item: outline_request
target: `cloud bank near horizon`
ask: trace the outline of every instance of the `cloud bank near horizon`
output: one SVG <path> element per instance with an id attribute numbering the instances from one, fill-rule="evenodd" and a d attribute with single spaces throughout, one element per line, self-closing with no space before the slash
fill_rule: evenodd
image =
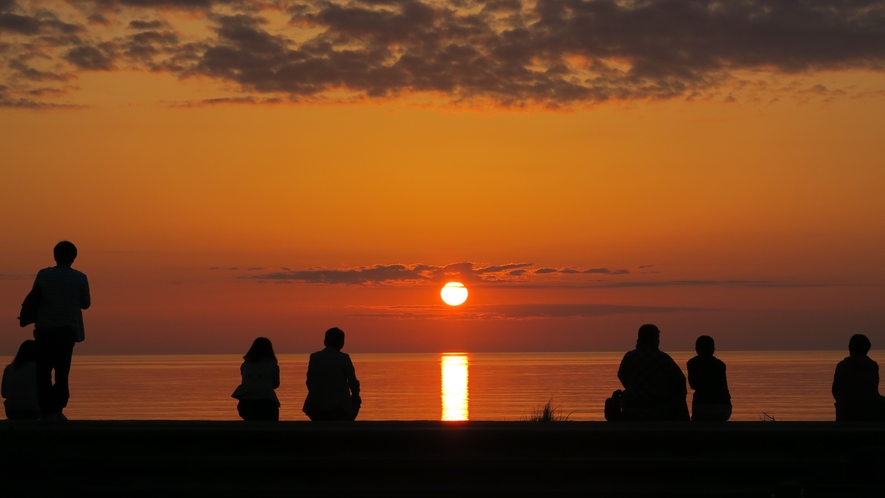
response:
<path id="1" fill-rule="evenodd" d="M 789 75 L 851 70 L 882 71 L 885 66 L 885 6 L 879 0 L 643 0 L 453 0 L 449 1 L 419 0 L 73 0 L 63 1 L 0 0 L 0 107 L 44 108 L 67 105 L 57 99 L 76 91 L 77 74 L 90 71 L 138 70 L 172 74 L 181 79 L 203 77 L 235 87 L 242 95 L 214 97 L 196 104 L 379 101 L 420 97 L 448 105 L 541 106 L 551 108 L 572 108 L 616 100 L 620 101 L 713 98 L 758 98 L 759 92 L 779 92 L 825 99 L 846 95 L 846 91 L 808 83 L 775 88 L 757 73 L 765 72 Z M 203 30 L 193 28 L 195 18 L 203 22 Z"/>
<path id="2" fill-rule="evenodd" d="M 399 286 L 420 286 L 439 285 L 448 281 L 460 281 L 466 285 L 493 286 L 505 286 L 513 288 L 648 288 L 687 287 L 818 287 L 825 284 L 757 279 L 667 279 L 646 276 L 651 265 L 638 265 L 637 270 L 600 268 L 579 269 L 573 266 L 559 268 L 537 267 L 531 263 L 480 264 L 472 262 L 462 262 L 445 265 L 419 264 L 383 264 L 335 268 L 317 267 L 298 270 L 289 268 L 273 271 L 266 268 L 248 268 L 249 275 L 237 274 L 235 278 L 265 282 L 314 285 Z M 238 267 L 213 267 L 209 270 L 240 271 Z"/>
<path id="3" fill-rule="evenodd" d="M 481 283 L 521 283 L 539 281 L 538 277 L 582 275 L 591 274 L 616 275 L 626 275 L 630 273 L 627 269 L 610 270 L 606 268 L 593 268 L 584 270 L 568 267 L 559 269 L 546 267 L 535 269 L 531 263 L 511 263 L 492 265 L 481 265 L 470 262 L 462 262 L 442 266 L 425 264 L 395 264 L 337 268 L 310 268 L 302 270 L 294 270 L 287 268 L 277 271 L 239 277 L 263 281 L 292 282 L 310 284 L 351 285 L 430 284 L 453 280 L 457 280 L 466 284 Z M 222 269 L 213 266 L 212 270 Z"/>

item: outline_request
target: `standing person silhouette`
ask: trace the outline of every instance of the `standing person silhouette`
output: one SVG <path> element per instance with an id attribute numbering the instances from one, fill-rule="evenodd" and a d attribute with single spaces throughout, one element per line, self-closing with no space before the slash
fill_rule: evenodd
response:
<path id="1" fill-rule="evenodd" d="M 85 274 L 71 268 L 78 254 L 75 245 L 68 241 L 60 241 L 53 250 L 56 266 L 40 270 L 35 278 L 34 289 L 39 291 L 40 299 L 36 315 L 34 335 L 37 346 L 37 382 L 39 403 L 42 414 L 41 420 L 49 422 L 63 422 L 67 420 L 62 411 L 67 405 L 70 396 L 68 379 L 71 366 L 72 354 L 75 343 L 85 340 L 82 310 L 90 308 L 91 302 L 88 282 Z"/>
<path id="2" fill-rule="evenodd" d="M 280 386 L 280 369 L 270 340 L 263 337 L 257 337 L 244 357 L 244 361 L 240 368 L 242 381 L 231 396 L 239 400 L 237 407 L 238 412 L 242 419 L 248 421 L 256 420 L 279 421 L 280 402 L 274 390 Z"/>
<path id="3" fill-rule="evenodd" d="M 832 392 L 835 401 L 836 421 L 862 421 L 885 420 L 885 399 L 878 393 L 879 377 L 879 365 L 867 355 L 871 347 L 871 343 L 865 335 L 855 334 L 849 339 L 849 351 L 850 355 L 838 363 L 835 371 Z"/>
<path id="4" fill-rule="evenodd" d="M 626 353 L 621 362 L 618 373 L 618 377 L 624 387 L 622 398 L 623 416 L 625 420 L 656 421 L 690 421 L 686 400 L 687 391 L 685 377 L 680 368 L 670 356 L 659 349 L 660 339 L 660 330 L 654 324 L 645 324 L 638 329 L 636 348 Z"/>
<path id="5" fill-rule="evenodd" d="M 345 333 L 337 327 L 326 331 L 324 341 L 325 348 L 310 355 L 307 376 L 308 395 L 303 406 L 303 412 L 313 421 L 355 420 L 361 405 L 360 384 L 355 375 L 354 367 L 348 354 L 341 352 L 345 341 Z"/>
<path id="6" fill-rule="evenodd" d="M 702 335 L 696 339 L 696 349 L 697 355 L 687 362 L 688 380 L 690 387 L 695 390 L 692 400 L 692 421 L 726 421 L 730 418 L 732 411 L 731 399 L 727 383 L 725 363 L 714 356 L 715 348 L 715 342 L 711 336 Z"/>

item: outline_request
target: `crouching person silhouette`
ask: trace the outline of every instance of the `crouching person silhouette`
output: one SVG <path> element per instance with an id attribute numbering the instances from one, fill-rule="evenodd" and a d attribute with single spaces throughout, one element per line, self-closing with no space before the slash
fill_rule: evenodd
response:
<path id="1" fill-rule="evenodd" d="M 857 334 L 850 338 L 849 345 L 849 355 L 837 365 L 835 372 L 832 393 L 835 400 L 836 421 L 880 421 L 885 420 L 885 399 L 878 393 L 879 377 L 879 365 L 867 355 L 871 347 L 871 343 L 865 335 Z"/>
<path id="2" fill-rule="evenodd" d="M 245 421 L 279 421 L 280 402 L 274 390 L 280 386 L 280 370 L 270 339 L 260 337 L 255 339 L 251 347 L 244 357 L 244 361 L 240 368 L 242 381 L 231 396 L 239 400 L 237 408 L 239 414 Z"/>
<path id="3" fill-rule="evenodd" d="M 348 354 L 341 352 L 345 341 L 345 333 L 337 327 L 326 330 L 324 342 L 325 348 L 310 355 L 307 377 L 308 394 L 303 407 L 303 412 L 313 421 L 333 421 L 354 420 L 359 412 L 361 403 L 359 382 L 356 377 L 354 367 Z"/>
<path id="4" fill-rule="evenodd" d="M 622 398 L 623 420 L 654 421 L 690 421 L 686 400 L 687 390 L 685 377 L 680 368 L 670 356 L 659 349 L 660 331 L 655 325 L 647 324 L 640 327 L 635 349 L 626 353 L 619 367 L 618 377 L 624 387 Z"/>
<path id="5" fill-rule="evenodd" d="M 715 343 L 713 337 L 702 335 L 696 341 L 696 349 L 697 355 L 687 362 L 688 376 L 689 385 L 695 390 L 692 400 L 692 421 L 727 421 L 732 413 L 732 405 L 726 377 L 726 364 L 713 355 L 715 351 Z"/>
<path id="6" fill-rule="evenodd" d="M 17 354 L 11 364 L 6 367 L 3 373 L 0 395 L 5 399 L 4 404 L 7 420 L 37 420 L 40 416 L 38 397 L 36 366 L 37 356 L 37 346 L 35 340 L 26 340 L 20 346 Z"/>

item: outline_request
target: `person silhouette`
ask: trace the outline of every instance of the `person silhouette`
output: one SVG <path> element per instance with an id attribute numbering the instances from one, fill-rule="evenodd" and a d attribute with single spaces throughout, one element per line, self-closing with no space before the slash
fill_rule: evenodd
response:
<path id="1" fill-rule="evenodd" d="M 270 340 L 263 337 L 258 337 L 253 342 L 252 346 L 246 354 L 240 369 L 242 381 L 231 396 L 239 400 L 237 407 L 238 412 L 242 419 L 248 421 L 279 421 L 280 402 L 274 390 L 280 386 L 280 369 Z"/>
<path id="2" fill-rule="evenodd" d="M 11 364 L 6 367 L 3 373 L 2 382 L 0 386 L 0 395 L 5 399 L 4 404 L 7 420 L 37 420 L 40 416 L 37 385 L 37 346 L 35 340 L 26 340 L 20 346 L 16 355 Z"/>
<path id="3" fill-rule="evenodd" d="M 690 421 L 686 400 L 687 393 L 685 376 L 680 368 L 670 356 L 659 349 L 660 332 L 656 325 L 646 324 L 639 327 L 636 349 L 626 353 L 621 362 L 618 372 L 618 377 L 624 387 L 622 396 L 623 420 L 654 421 Z"/>
<path id="4" fill-rule="evenodd" d="M 67 420 L 62 411 L 67 405 L 70 396 L 68 379 L 71 366 L 72 354 L 75 343 L 85 340 L 82 311 L 89 308 L 91 303 L 88 281 L 86 275 L 71 268 L 77 256 L 77 247 L 69 241 L 61 241 L 53 249 L 56 266 L 40 270 L 36 276 L 32 291 L 38 291 L 40 299 L 36 314 L 34 335 L 37 346 L 37 377 L 38 397 L 43 420 L 50 422 L 63 422 Z"/>
<path id="5" fill-rule="evenodd" d="M 341 351 L 345 341 L 345 333 L 336 327 L 326 331 L 324 341 L 325 348 L 310 355 L 307 373 L 307 382 L 308 393 L 303 406 L 303 412 L 313 421 L 355 420 L 361 405 L 360 384 L 355 375 L 355 370 L 349 355 Z"/>
<path id="6" fill-rule="evenodd" d="M 879 365 L 867 355 L 871 347 L 871 341 L 863 334 L 854 334 L 849 341 L 849 351 L 850 355 L 837 364 L 832 387 L 832 393 L 835 400 L 836 421 L 862 421 L 885 420 L 885 399 L 878 393 L 879 377 Z"/>
<path id="7" fill-rule="evenodd" d="M 687 361 L 688 379 L 690 387 L 695 390 L 692 399 L 692 421 L 726 421 L 730 418 L 732 411 L 731 399 L 727 383 L 725 363 L 714 356 L 715 348 L 715 342 L 711 336 L 703 335 L 697 338 L 695 348 L 698 355 Z"/>

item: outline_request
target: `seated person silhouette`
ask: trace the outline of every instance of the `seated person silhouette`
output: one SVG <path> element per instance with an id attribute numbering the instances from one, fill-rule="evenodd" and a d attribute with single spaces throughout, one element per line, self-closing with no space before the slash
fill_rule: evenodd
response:
<path id="1" fill-rule="evenodd" d="M 692 421 L 726 421 L 730 418 L 732 411 L 731 400 L 726 377 L 726 365 L 712 354 L 715 352 L 715 344 L 713 338 L 702 334 L 696 341 L 696 349 L 697 355 L 687 362 L 688 380 L 690 387 L 695 390 L 692 400 Z"/>
<path id="2" fill-rule="evenodd" d="M 41 414 L 38 398 L 37 369 L 36 363 L 38 354 L 36 340 L 26 340 L 20 346 L 17 354 L 11 363 L 4 370 L 0 387 L 0 395 L 5 399 L 4 404 L 7 420 L 38 420 Z"/>
<path id="3" fill-rule="evenodd" d="M 313 421 L 333 421 L 354 420 L 359 412 L 361 403 L 359 382 L 356 377 L 354 367 L 348 354 L 341 352 L 345 341 L 345 333 L 337 327 L 326 331 L 324 341 L 325 348 L 310 355 L 307 377 L 308 394 L 303 407 L 303 412 Z"/>
<path id="4" fill-rule="evenodd" d="M 849 343 L 849 351 L 850 355 L 838 363 L 835 372 L 832 393 L 835 400 L 836 416 L 836 421 L 866 421 L 885 420 L 885 399 L 878 393 L 879 375 L 879 368 L 877 363 L 866 355 L 871 348 L 871 343 L 865 335 L 857 334 L 851 337 Z"/>
<path id="5" fill-rule="evenodd" d="M 660 335 L 659 329 L 655 325 L 647 324 L 640 327 L 635 349 L 626 353 L 621 362 L 618 373 L 618 377 L 624 387 L 622 398 L 623 420 L 646 421 L 690 421 L 686 400 L 687 391 L 685 377 L 680 368 L 670 356 L 659 349 Z"/>
<path id="6" fill-rule="evenodd" d="M 278 421 L 280 404 L 274 389 L 280 386 L 280 369 L 272 347 L 271 341 L 263 336 L 255 339 L 251 347 L 244 357 L 244 361 L 240 368 L 242 379 L 241 383 L 231 396 L 239 400 L 237 408 L 239 414 L 245 421 Z"/>

